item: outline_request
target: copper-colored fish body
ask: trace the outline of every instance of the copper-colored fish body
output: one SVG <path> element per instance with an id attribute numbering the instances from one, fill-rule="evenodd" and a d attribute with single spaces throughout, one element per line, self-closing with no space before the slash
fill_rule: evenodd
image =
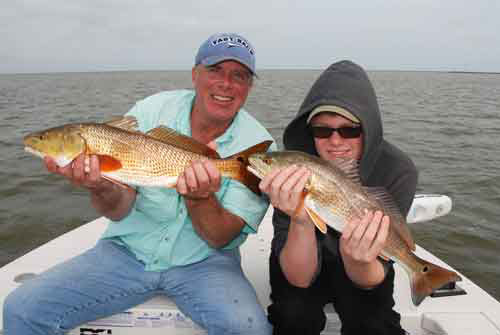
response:
<path id="1" fill-rule="evenodd" d="M 195 160 L 212 160 L 223 176 L 235 179 L 243 183 L 258 194 L 257 179 L 246 170 L 247 156 L 252 153 L 266 151 L 272 141 L 265 141 L 240 153 L 224 159 L 220 158 L 217 152 L 187 136 L 181 134 L 172 129 L 164 127 L 158 127 L 145 134 L 137 131 L 129 124 L 117 126 L 99 123 L 82 123 L 62 126 L 27 135 L 24 140 L 26 150 L 41 157 L 48 156 L 52 158 L 61 166 L 65 166 L 82 153 L 98 155 L 100 160 L 101 172 L 104 177 L 124 184 L 140 186 L 159 187 L 175 187 L 178 176 Z"/>
<path id="2" fill-rule="evenodd" d="M 413 304 L 418 305 L 435 290 L 450 282 L 462 280 L 458 274 L 428 262 L 416 256 L 413 252 L 415 248 L 414 242 L 405 220 L 389 195 L 383 189 L 377 188 L 372 189 L 363 187 L 360 181 L 356 162 L 341 160 L 331 163 L 314 156 L 302 152 L 292 151 L 277 151 L 268 153 L 258 153 L 250 156 L 248 169 L 261 179 L 275 168 L 283 168 L 293 165 L 306 167 L 311 171 L 312 175 L 306 186 L 305 209 L 311 219 L 319 230 L 326 234 L 327 225 L 339 232 L 343 231 L 345 223 L 354 218 L 362 218 L 366 210 L 375 211 L 379 210 L 389 217 L 391 223 L 387 240 L 380 256 L 387 259 L 391 259 L 401 265 L 409 275 Z"/>

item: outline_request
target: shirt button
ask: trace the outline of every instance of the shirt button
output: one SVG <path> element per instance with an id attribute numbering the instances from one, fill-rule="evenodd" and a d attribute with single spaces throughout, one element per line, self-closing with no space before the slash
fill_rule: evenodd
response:
<path id="1" fill-rule="evenodd" d="M 164 239 L 165 241 L 169 241 L 169 237 L 167 235 Z"/>

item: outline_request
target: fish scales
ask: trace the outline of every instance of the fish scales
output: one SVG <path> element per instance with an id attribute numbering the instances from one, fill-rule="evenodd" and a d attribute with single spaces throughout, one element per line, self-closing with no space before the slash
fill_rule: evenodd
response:
<path id="1" fill-rule="evenodd" d="M 311 172 L 311 176 L 305 186 L 304 207 L 313 222 L 320 231 L 327 233 L 327 225 L 342 233 L 346 221 L 356 218 L 362 218 L 366 210 L 381 211 L 390 218 L 389 233 L 380 256 L 393 260 L 401 265 L 409 276 L 413 304 L 418 306 L 426 297 L 449 282 L 460 281 L 460 276 L 454 272 L 443 268 L 421 259 L 413 253 L 415 246 L 413 239 L 404 218 L 386 192 L 379 190 L 372 190 L 362 187 L 357 170 L 357 166 L 350 162 L 328 162 L 317 157 L 302 152 L 292 151 L 279 151 L 267 153 L 257 153 L 250 156 L 248 169 L 258 177 L 263 178 L 275 168 L 285 168 L 292 165 L 307 167 Z"/>
<path id="2" fill-rule="evenodd" d="M 201 155 L 183 150 L 176 147 L 148 137 L 140 133 L 126 132 L 110 126 L 99 124 L 93 125 L 84 125 L 81 127 L 83 136 L 87 142 L 89 154 L 102 154 L 111 156 L 117 158 L 121 163 L 123 167 L 120 171 L 111 174 L 114 176 L 120 175 L 123 180 L 132 183 L 144 183 L 144 177 L 148 178 L 150 184 L 154 186 L 164 178 L 155 178 L 153 177 L 177 176 L 183 173 L 184 169 L 194 161 L 208 158 Z M 216 160 L 212 160 L 219 169 L 230 174 L 234 169 L 239 167 L 238 162 L 232 161 Z"/>
<path id="3" fill-rule="evenodd" d="M 29 134 L 24 139 L 25 149 L 34 154 L 41 157 L 51 157 L 60 166 L 65 166 L 82 153 L 98 155 L 102 174 L 106 178 L 119 184 L 126 184 L 140 186 L 163 187 L 175 187 L 178 178 L 193 161 L 210 159 L 221 173 L 222 176 L 232 178 L 241 182 L 256 193 L 260 193 L 258 186 L 258 180 L 250 173 L 246 169 L 248 155 L 257 152 L 265 152 L 273 141 L 265 141 L 229 157 L 221 159 L 217 153 L 205 145 L 172 129 L 162 126 L 153 129 L 146 133 L 139 132 L 132 128 L 136 123 L 134 118 L 126 117 L 107 123 L 87 123 L 69 124 Z M 119 128 L 113 124 L 119 124 L 128 128 Z"/>

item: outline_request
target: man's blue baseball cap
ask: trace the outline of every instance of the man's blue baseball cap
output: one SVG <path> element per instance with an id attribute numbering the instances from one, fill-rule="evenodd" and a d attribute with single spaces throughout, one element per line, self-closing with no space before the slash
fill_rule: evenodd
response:
<path id="1" fill-rule="evenodd" d="M 237 34 L 231 33 L 219 33 L 211 36 L 201 45 L 195 58 L 195 65 L 204 64 L 202 65 L 209 66 L 214 65 L 223 61 L 230 60 L 236 61 L 247 67 L 253 75 L 256 75 L 255 66 L 255 52 L 251 44 L 243 37 Z"/>

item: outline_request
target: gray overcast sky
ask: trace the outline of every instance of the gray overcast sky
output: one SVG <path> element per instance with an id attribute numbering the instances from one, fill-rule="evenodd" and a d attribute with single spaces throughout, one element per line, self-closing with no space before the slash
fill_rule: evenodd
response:
<path id="1" fill-rule="evenodd" d="M 139 0 L 5 0 L 0 7 L 0 73 L 71 71 L 146 70 L 190 69 L 198 46 L 212 33 L 226 31 L 237 32 L 248 38 L 255 48 L 258 68 L 324 68 L 335 60 L 350 59 L 370 70 L 445 70 L 500 72 L 500 0 L 378 0 L 325 1 L 249 0 L 245 1 Z"/>

